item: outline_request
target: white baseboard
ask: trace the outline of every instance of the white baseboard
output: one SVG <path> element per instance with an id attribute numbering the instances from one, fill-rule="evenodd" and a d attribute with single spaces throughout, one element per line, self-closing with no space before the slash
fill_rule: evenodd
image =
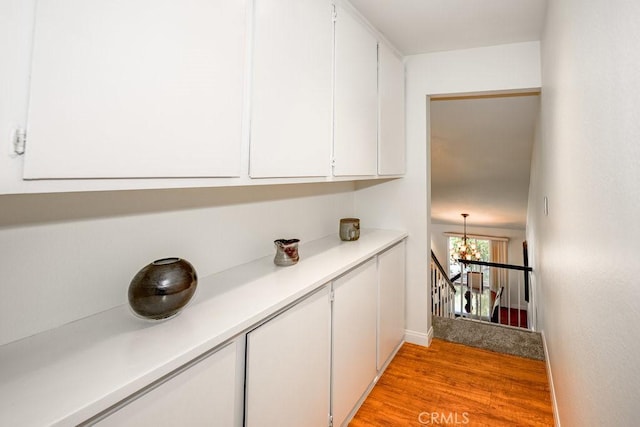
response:
<path id="1" fill-rule="evenodd" d="M 556 427 L 561 427 L 556 397 L 549 355 L 544 331 L 540 332 L 542 339 L 543 346 L 545 357 L 545 362 L 549 384 L 551 396 L 554 421 Z"/>
<path id="2" fill-rule="evenodd" d="M 406 342 L 426 347 L 430 346 L 433 335 L 433 329 L 434 328 L 430 327 L 428 333 L 416 332 L 418 331 L 405 330 L 405 340 Z"/>

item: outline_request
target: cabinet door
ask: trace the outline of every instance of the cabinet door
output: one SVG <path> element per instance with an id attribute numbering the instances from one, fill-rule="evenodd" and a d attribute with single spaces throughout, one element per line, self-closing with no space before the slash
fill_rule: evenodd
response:
<path id="1" fill-rule="evenodd" d="M 405 244 L 402 242 L 378 256 L 378 270 L 379 280 L 378 299 L 379 303 L 378 320 L 378 361 L 377 368 L 380 369 L 389 358 L 394 350 L 404 339 L 405 329 Z"/>
<path id="2" fill-rule="evenodd" d="M 250 176 L 254 178 L 267 177 L 286 177 L 327 176 L 330 170 L 332 96 L 332 70 L 333 36 L 332 9 L 330 0 L 260 0 L 255 2 L 255 12 L 251 114 Z"/>
<path id="3" fill-rule="evenodd" d="M 329 414 L 330 370 L 330 305 L 327 286 L 295 306 L 247 334 L 246 411 L 246 418 L 245 422 L 247 426 L 289 426 L 293 427 L 306 426 L 327 427 Z"/>
<path id="4" fill-rule="evenodd" d="M 377 42 L 374 36 L 360 23 L 343 9 L 338 8 L 335 32 L 335 112 L 334 135 L 334 176 L 362 175 L 376 175 L 377 169 Z"/>
<path id="5" fill-rule="evenodd" d="M 123 407 L 96 424 L 100 426 L 134 426 L 138 427 L 157 426 L 237 426 L 241 424 L 236 406 L 236 392 L 238 384 L 236 372 L 237 362 L 236 344 L 232 343 L 214 353 Z"/>
<path id="6" fill-rule="evenodd" d="M 119 1 L 93 0 L 39 0 L 38 4 L 34 38 L 24 178 L 103 178 L 239 176 L 245 43 L 246 0 L 141 0 Z"/>
<path id="7" fill-rule="evenodd" d="M 376 261 L 373 259 L 334 282 L 333 323 L 333 332 L 332 409 L 335 426 L 341 426 L 358 401 L 362 396 L 377 374 L 376 363 L 376 328 L 377 306 L 377 276 Z"/>
<path id="8" fill-rule="evenodd" d="M 378 158 L 378 175 L 396 175 L 405 173 L 405 101 L 404 96 L 405 84 L 404 65 L 401 59 L 395 56 L 391 49 L 383 44 L 379 44 L 379 125 Z"/>

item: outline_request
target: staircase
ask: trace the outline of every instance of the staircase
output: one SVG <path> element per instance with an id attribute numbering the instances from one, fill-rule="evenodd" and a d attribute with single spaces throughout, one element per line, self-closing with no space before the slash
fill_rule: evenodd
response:
<path id="1" fill-rule="evenodd" d="M 433 336 L 440 339 L 497 352 L 512 355 L 538 360 L 545 360 L 542 339 L 540 333 L 513 327 L 467 319 L 461 317 L 453 319 L 433 316 Z"/>
<path id="2" fill-rule="evenodd" d="M 433 252 L 431 252 L 430 275 L 432 316 L 453 319 L 462 317 L 488 323 L 512 326 L 532 330 L 533 326 L 531 315 L 525 307 L 530 307 L 530 298 L 529 279 L 532 269 L 528 266 L 526 242 L 523 242 L 524 266 L 481 261 L 466 260 L 458 259 L 463 271 L 450 279 L 446 271 Z M 505 278 L 497 282 L 498 288 L 489 288 L 483 278 L 482 267 L 490 267 L 491 275 L 495 274 Z"/>

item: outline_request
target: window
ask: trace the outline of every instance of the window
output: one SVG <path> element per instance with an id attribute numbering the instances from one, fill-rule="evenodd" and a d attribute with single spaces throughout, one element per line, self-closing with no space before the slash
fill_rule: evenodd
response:
<path id="1" fill-rule="evenodd" d="M 463 237 L 453 236 L 448 236 L 449 262 L 449 277 L 453 277 L 461 272 L 461 264 L 453 258 L 453 250 L 463 241 Z M 488 262 L 491 261 L 491 240 L 483 239 L 467 238 L 467 243 L 471 245 L 475 245 L 481 256 L 480 260 Z M 481 271 L 483 274 L 483 285 L 488 288 L 490 283 L 490 268 L 485 266 L 474 266 L 470 268 L 473 271 Z"/>

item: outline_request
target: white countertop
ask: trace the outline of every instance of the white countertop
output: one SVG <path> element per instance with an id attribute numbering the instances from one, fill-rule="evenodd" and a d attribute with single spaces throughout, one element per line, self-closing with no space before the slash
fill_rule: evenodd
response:
<path id="1" fill-rule="evenodd" d="M 360 240 L 353 242 L 343 242 L 335 235 L 299 245 L 300 263 L 289 267 L 276 267 L 271 255 L 201 279 L 194 299 L 178 316 L 162 322 L 154 322 L 134 317 L 127 304 L 28 338 L 0 347 L 0 426 L 75 425 L 108 408 L 153 381 L 160 378 L 205 352 L 236 336 L 265 318 L 406 237 L 405 232 L 384 230 L 362 230 Z"/>

